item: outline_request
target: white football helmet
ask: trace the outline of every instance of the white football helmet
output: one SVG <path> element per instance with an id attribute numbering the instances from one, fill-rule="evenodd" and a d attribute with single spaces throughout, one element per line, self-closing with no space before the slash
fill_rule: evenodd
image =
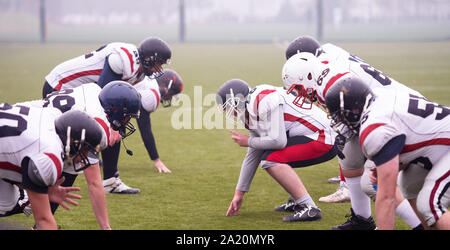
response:
<path id="1" fill-rule="evenodd" d="M 313 103 L 316 99 L 316 91 L 318 87 L 317 81 L 324 67 L 314 54 L 307 52 L 303 52 L 296 54 L 287 60 L 282 69 L 282 79 L 288 94 L 293 93 L 296 97 L 293 102 L 297 106 L 306 109 L 311 109 Z"/>

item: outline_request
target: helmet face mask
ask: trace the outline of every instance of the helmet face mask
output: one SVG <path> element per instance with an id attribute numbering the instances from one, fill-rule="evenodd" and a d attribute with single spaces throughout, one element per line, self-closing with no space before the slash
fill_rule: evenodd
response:
<path id="1" fill-rule="evenodd" d="M 357 77 L 352 76 L 340 80 L 333 85 L 329 90 L 325 98 L 327 108 L 329 112 L 331 120 L 331 127 L 339 134 L 347 138 L 359 133 L 363 113 L 372 102 L 374 99 L 374 95 L 368 86 Z"/>
<path id="2" fill-rule="evenodd" d="M 249 85 L 245 82 L 239 79 L 233 79 L 224 83 L 219 89 L 216 95 L 216 102 L 220 111 L 224 112 L 226 120 L 230 122 L 234 125 L 241 125 L 248 126 L 246 117 L 248 114 L 247 110 L 247 106 L 250 90 Z"/>
<path id="3" fill-rule="evenodd" d="M 297 106 L 304 109 L 311 109 L 314 102 L 317 102 L 317 96 L 316 89 L 318 88 L 317 77 L 323 68 L 323 67 L 319 60 L 312 54 L 308 52 L 303 52 L 292 56 L 284 65 L 282 71 L 282 79 L 288 94 L 292 93 L 296 97 L 293 103 Z"/>

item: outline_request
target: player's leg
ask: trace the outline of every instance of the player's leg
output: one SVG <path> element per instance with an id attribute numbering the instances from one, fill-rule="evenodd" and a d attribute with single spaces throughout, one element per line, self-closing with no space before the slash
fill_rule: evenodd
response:
<path id="1" fill-rule="evenodd" d="M 450 230 L 450 218 L 448 208 L 450 205 L 450 170 L 448 166 L 450 159 L 450 153 L 448 153 L 443 157 L 441 158 L 439 162 L 432 167 L 425 179 L 423 186 L 418 195 L 417 200 L 417 208 L 429 227 L 441 230 Z"/>
<path id="2" fill-rule="evenodd" d="M 286 149 L 278 150 L 266 151 L 263 156 L 263 160 L 269 161 L 289 164 L 289 166 L 296 168 L 309 166 L 325 162 L 332 159 L 336 156 L 336 149 L 331 145 L 326 144 L 311 139 L 305 136 L 295 136 L 288 138 Z M 295 204 L 295 200 L 293 197 L 289 197 L 288 201 L 281 205 L 275 207 L 275 211 L 288 212 L 292 212 Z"/>
<path id="3" fill-rule="evenodd" d="M 364 169 L 365 158 L 359 145 L 359 136 L 354 136 L 347 141 L 343 150 L 344 159 L 339 159 L 343 174 L 345 178 L 350 194 L 351 205 L 352 205 L 350 218 L 343 224 L 333 227 L 336 230 L 352 230 L 350 229 L 372 230 L 376 228 L 375 222 L 371 215 L 371 203 L 370 199 L 363 191 L 361 185 L 361 179 Z"/>
<path id="4" fill-rule="evenodd" d="M 347 185 L 345 181 L 345 178 L 342 173 L 342 169 L 339 163 L 340 176 L 334 177 L 336 178 L 338 183 L 339 183 L 339 186 L 335 192 L 327 196 L 321 197 L 319 199 L 320 202 L 331 203 L 335 203 L 350 202 L 350 193 Z M 334 178 L 331 178 L 327 180 L 330 183 L 334 183 L 334 181 L 329 180 Z"/>
<path id="5" fill-rule="evenodd" d="M 104 189 L 106 193 L 125 194 L 136 194 L 141 193 L 139 189 L 129 187 L 119 178 L 118 163 L 120 151 L 120 142 L 110 147 L 107 148 L 101 152 L 102 156 L 103 168 L 103 183 Z"/>

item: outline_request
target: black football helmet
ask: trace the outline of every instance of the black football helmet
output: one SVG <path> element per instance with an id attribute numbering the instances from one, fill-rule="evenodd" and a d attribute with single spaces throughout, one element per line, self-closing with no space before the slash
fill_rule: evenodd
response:
<path id="1" fill-rule="evenodd" d="M 309 36 L 300 36 L 293 40 L 288 46 L 288 47 L 285 52 L 286 60 L 287 60 L 294 55 L 298 53 L 304 52 L 308 52 L 313 54 L 317 57 L 318 56 L 322 53 L 322 49 L 320 43 L 315 39 Z"/>
<path id="2" fill-rule="evenodd" d="M 183 82 L 181 78 L 178 73 L 173 70 L 169 69 L 165 69 L 162 75 L 156 79 L 157 83 L 158 83 L 161 96 L 160 102 L 162 103 L 163 107 L 167 107 L 171 106 L 172 98 L 174 96 L 182 92 L 183 86 Z"/>
<path id="3" fill-rule="evenodd" d="M 78 172 L 83 170 L 91 165 L 87 155 L 97 157 L 100 150 L 100 145 L 102 137 L 102 130 L 96 121 L 86 113 L 78 110 L 71 110 L 64 113 L 56 119 L 54 123 L 56 132 L 61 140 L 64 148 L 64 162 L 69 165 L 73 165 L 75 171 Z M 78 162 L 77 158 L 82 161 Z"/>
<path id="4" fill-rule="evenodd" d="M 126 82 L 118 80 L 119 81 L 113 81 L 104 86 L 99 95 L 100 102 L 107 116 L 107 118 L 113 130 L 119 131 L 120 135 L 124 138 L 132 134 L 136 129 L 130 122 L 130 118 L 139 118 L 141 103 L 141 96 L 133 86 Z"/>
<path id="5" fill-rule="evenodd" d="M 149 37 L 142 41 L 138 47 L 138 51 L 141 65 L 146 76 L 150 76 L 153 78 L 157 78 L 163 74 L 163 69 L 162 64 L 170 64 L 171 55 L 172 53 L 170 48 L 168 44 L 164 41 L 159 38 L 155 37 Z"/>
<path id="6" fill-rule="evenodd" d="M 248 102 L 247 98 L 250 92 L 250 87 L 248 83 L 240 79 L 231 79 L 222 85 L 217 92 L 216 97 L 216 102 L 220 110 L 226 113 L 226 119 L 236 124 L 237 122 L 244 121 L 244 126 L 246 121 L 245 116 L 246 110 L 246 106 Z"/>
<path id="7" fill-rule="evenodd" d="M 345 134 L 344 131 L 348 129 L 354 134 L 358 134 L 362 118 L 361 116 L 363 112 L 371 103 L 375 97 L 369 86 L 360 79 L 355 76 L 351 76 L 339 80 L 327 91 L 325 98 L 325 102 L 332 120 L 331 127 L 340 134 Z M 350 136 L 344 136 L 348 138 Z"/>

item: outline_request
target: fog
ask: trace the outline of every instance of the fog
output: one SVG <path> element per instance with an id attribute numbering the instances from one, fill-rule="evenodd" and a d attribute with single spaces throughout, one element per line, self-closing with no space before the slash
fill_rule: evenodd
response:
<path id="1" fill-rule="evenodd" d="M 108 0 L 0 0 L 0 42 L 100 42 L 109 40 L 135 41 L 150 35 L 159 36 L 170 42 L 213 42 L 217 43 L 240 42 L 256 42 L 260 43 L 289 40 L 301 34 L 305 34 L 315 36 L 322 40 L 341 41 L 440 41 L 450 39 L 450 1 L 446 0 L 163 0 L 138 0 L 130 1 Z"/>

